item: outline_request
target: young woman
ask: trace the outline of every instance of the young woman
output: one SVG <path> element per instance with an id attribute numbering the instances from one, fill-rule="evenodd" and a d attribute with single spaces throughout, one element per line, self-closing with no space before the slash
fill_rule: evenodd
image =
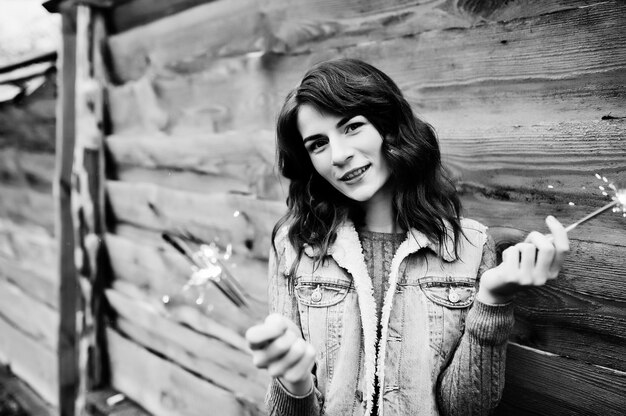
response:
<path id="1" fill-rule="evenodd" d="M 493 242 L 482 224 L 461 217 L 459 198 L 442 169 L 438 142 L 431 127 L 416 117 L 395 83 L 384 73 L 363 61 L 344 59 L 317 64 L 287 97 L 277 124 L 278 160 L 281 173 L 289 179 L 288 212 L 275 226 L 269 275 L 270 313 L 264 323 L 250 328 L 246 334 L 256 366 L 267 369 L 273 378 L 267 398 L 270 415 L 487 415 L 498 403 L 503 389 L 506 345 L 513 323 L 512 296 L 523 287 L 542 284 L 556 277 L 568 248 L 567 233 L 553 216 L 546 219 L 552 237 L 532 231 L 526 241 L 504 250 L 502 263 L 496 267 Z"/>

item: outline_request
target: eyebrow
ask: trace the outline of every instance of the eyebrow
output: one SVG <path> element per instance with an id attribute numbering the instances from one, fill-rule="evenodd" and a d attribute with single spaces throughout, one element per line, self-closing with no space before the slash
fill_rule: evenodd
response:
<path id="1" fill-rule="evenodd" d="M 336 128 L 339 128 L 344 125 L 356 116 L 347 116 L 342 118 L 341 118 L 336 125 Z M 303 139 L 303 143 L 305 144 L 313 140 L 320 138 L 325 136 L 321 134 L 314 134 Z"/>

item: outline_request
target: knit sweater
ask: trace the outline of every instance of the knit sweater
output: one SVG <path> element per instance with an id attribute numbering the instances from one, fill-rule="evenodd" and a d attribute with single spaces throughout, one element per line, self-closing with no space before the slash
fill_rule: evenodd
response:
<path id="1" fill-rule="evenodd" d="M 372 280 L 377 310 L 377 315 L 380 321 L 381 314 L 384 295 L 389 287 L 389 275 L 392 261 L 396 251 L 406 237 L 406 233 L 382 233 L 363 230 L 358 231 L 368 272 Z M 378 411 L 377 404 L 379 392 L 379 385 L 378 380 L 376 378 L 374 400 L 375 406 L 372 412 L 372 416 L 378 416 Z M 378 342 L 380 339 L 381 325 L 379 321 L 377 336 Z"/>

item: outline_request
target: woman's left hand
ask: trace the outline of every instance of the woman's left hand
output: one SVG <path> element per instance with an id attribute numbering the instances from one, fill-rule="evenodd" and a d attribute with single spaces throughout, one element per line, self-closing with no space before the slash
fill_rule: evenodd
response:
<path id="1" fill-rule="evenodd" d="M 496 267 L 483 273 L 480 283 L 477 299 L 484 303 L 491 304 L 499 304 L 509 302 L 519 290 L 531 286 L 540 286 L 557 277 L 566 255 L 569 251 L 569 242 L 566 231 L 560 222 L 550 215 L 546 219 L 546 223 L 551 232 L 551 236 L 534 231 L 530 233 L 524 241 L 508 248 L 502 252 L 502 263 Z"/>

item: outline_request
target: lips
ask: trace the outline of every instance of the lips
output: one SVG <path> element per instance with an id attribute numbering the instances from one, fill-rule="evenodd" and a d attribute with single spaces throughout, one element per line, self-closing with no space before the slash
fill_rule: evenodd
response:
<path id="1" fill-rule="evenodd" d="M 360 167 L 349 171 L 339 178 L 340 182 L 341 181 L 347 182 L 359 177 L 363 174 L 369 169 L 371 165 L 365 165 L 367 166 Z"/>

